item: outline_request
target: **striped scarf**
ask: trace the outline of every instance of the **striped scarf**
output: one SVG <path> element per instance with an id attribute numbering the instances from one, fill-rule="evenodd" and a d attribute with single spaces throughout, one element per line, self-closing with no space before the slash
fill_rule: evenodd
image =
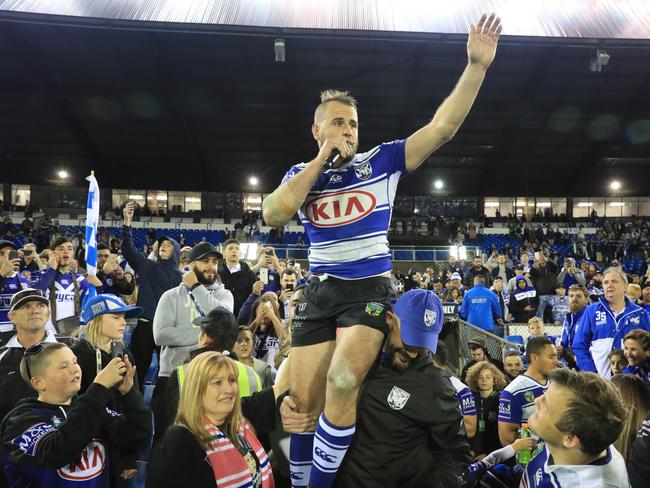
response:
<path id="1" fill-rule="evenodd" d="M 206 449 L 206 453 L 213 470 L 217 487 L 222 488 L 257 488 L 254 484 L 248 464 L 241 453 L 225 435 L 215 426 L 207 423 L 206 428 L 213 438 Z M 262 479 L 261 488 L 274 488 L 274 481 L 269 460 L 262 446 L 250 427 L 247 425 L 239 429 L 239 433 L 252 449 L 252 453 L 257 458 Z"/>

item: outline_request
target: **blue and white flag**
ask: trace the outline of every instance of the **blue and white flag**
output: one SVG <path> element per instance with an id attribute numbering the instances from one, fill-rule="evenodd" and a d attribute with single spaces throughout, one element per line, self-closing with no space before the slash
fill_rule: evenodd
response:
<path id="1" fill-rule="evenodd" d="M 96 276 L 97 272 L 97 229 L 99 220 L 100 192 L 96 178 L 92 174 L 85 179 L 90 182 L 87 204 L 86 234 L 85 239 L 85 257 L 88 275 Z"/>

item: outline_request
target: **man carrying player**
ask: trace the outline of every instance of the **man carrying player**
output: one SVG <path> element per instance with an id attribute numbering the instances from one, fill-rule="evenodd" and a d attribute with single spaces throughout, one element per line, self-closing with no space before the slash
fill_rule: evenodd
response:
<path id="1" fill-rule="evenodd" d="M 345 92 L 330 90 L 321 93 L 321 103 L 316 109 L 311 133 L 321 149 L 313 160 L 293 166 L 287 173 L 279 187 L 264 200 L 263 212 L 266 223 L 275 227 L 284 226 L 298 210 L 311 242 L 309 259 L 311 273 L 321 274 L 321 282 L 310 284 L 304 291 L 293 321 L 293 343 L 290 368 L 291 392 L 302 412 L 322 413 L 315 433 L 294 434 L 291 440 L 291 473 L 293 486 L 330 487 L 355 431 L 356 403 L 360 386 L 379 351 L 387 332 L 385 313 L 393 292 L 388 276 L 392 267 L 387 235 L 397 184 L 402 177 L 418 168 L 435 150 L 453 137 L 472 107 L 487 70 L 494 58 L 501 29 L 500 19 L 492 14 L 482 16 L 477 25 L 472 24 L 467 45 L 468 64 L 453 91 L 438 109 L 430 122 L 406 139 L 380 145 L 365 153 L 358 154 L 358 120 L 355 100 Z M 336 327 L 343 329 L 337 338 Z"/>

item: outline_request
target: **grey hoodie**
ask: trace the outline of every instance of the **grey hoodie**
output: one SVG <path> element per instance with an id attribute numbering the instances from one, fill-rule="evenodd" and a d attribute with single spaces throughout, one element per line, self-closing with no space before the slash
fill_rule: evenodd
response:
<path id="1" fill-rule="evenodd" d="M 201 316 L 201 311 L 204 316 L 219 305 L 230 311 L 233 310 L 234 301 L 232 293 L 219 282 L 209 286 L 199 285 L 191 291 L 182 284 L 163 293 L 156 309 L 153 324 L 153 334 L 156 345 L 161 346 L 161 352 L 159 376 L 169 377 L 174 369 L 182 364 L 191 350 L 196 349 L 200 328 L 191 324 L 194 319 Z"/>

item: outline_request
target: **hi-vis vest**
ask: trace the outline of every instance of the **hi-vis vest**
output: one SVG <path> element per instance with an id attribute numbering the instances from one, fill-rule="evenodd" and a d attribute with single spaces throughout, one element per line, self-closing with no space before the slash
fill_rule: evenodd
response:
<path id="1" fill-rule="evenodd" d="M 238 372 L 238 376 L 239 398 L 252 396 L 252 393 L 261 391 L 262 387 L 261 380 L 254 369 L 238 361 L 234 361 L 237 367 Z M 177 373 L 179 388 L 179 393 L 182 389 L 186 374 L 186 369 L 189 363 L 186 363 L 177 368 Z"/>

